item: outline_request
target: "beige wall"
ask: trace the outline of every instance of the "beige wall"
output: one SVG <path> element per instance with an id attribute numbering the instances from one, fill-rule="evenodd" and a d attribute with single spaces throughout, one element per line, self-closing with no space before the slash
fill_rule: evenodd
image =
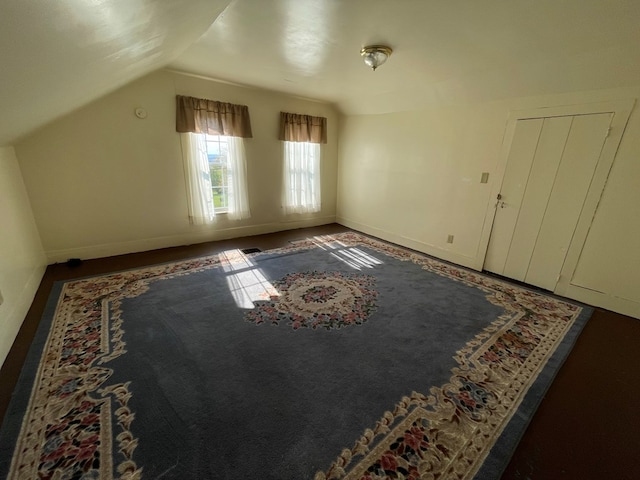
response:
<path id="1" fill-rule="evenodd" d="M 640 98 L 640 87 L 463 105 L 381 115 L 347 116 L 339 119 L 332 106 L 257 89 L 245 88 L 160 70 L 44 128 L 17 144 L 16 151 L 42 242 L 50 261 L 60 261 L 73 256 L 88 258 L 331 222 L 335 219 L 348 226 L 472 268 L 482 269 L 495 200 L 503 171 L 503 138 L 510 111 Z M 214 226 L 195 227 L 188 223 L 179 139 L 174 130 L 174 94 L 199 96 L 249 105 L 255 138 L 246 141 L 252 219 L 236 222 L 222 220 Z M 640 153 L 640 119 L 635 108 L 631 116 L 575 273 L 584 288 L 567 288 L 563 293 L 581 300 L 640 317 L 640 270 L 628 267 L 640 259 L 640 220 L 635 210 L 640 201 L 640 189 L 635 187 Z M 276 137 L 279 110 L 327 116 L 329 120 L 329 144 L 324 147 L 323 170 L 323 210 L 316 215 L 283 217 L 280 206 L 282 153 Z M 148 117 L 141 121 L 132 113 L 137 106 L 147 109 Z M 489 184 L 480 184 L 482 172 L 490 172 Z M 448 235 L 453 235 L 454 243 L 447 243 Z"/>
<path id="2" fill-rule="evenodd" d="M 336 208 L 337 145 L 338 115 L 332 106 L 257 89 L 246 88 L 160 70 L 129 85 L 47 126 L 18 143 L 15 147 L 44 248 L 50 261 L 63 261 L 71 257 L 92 258 L 143 250 L 274 231 L 333 222 Z M 193 226 L 188 223 L 185 187 L 179 138 L 175 130 L 175 94 L 195 96 L 248 105 L 252 122 L 254 138 L 245 140 L 251 213 L 251 219 L 232 222 L 223 217 L 214 226 Z M 315 214 L 284 216 L 281 211 L 282 145 L 277 139 L 280 110 L 328 117 L 328 144 L 323 147 L 322 174 L 322 211 Z M 141 120 L 134 115 L 135 107 L 142 107 L 148 111 L 147 119 Z"/>
<path id="3" fill-rule="evenodd" d="M 0 291 L 4 300 L 0 307 L 0 365 L 2 365 L 29 308 L 46 267 L 46 260 L 33 217 L 30 205 L 13 147 L 0 148 L 0 217 L 2 224 L 0 231 Z"/>
<path id="4" fill-rule="evenodd" d="M 337 221 L 346 225 L 451 261 L 477 269 L 482 269 L 495 199 L 501 180 L 502 143 L 510 112 L 514 110 L 639 98 L 640 87 L 607 91 L 587 92 L 545 97 L 516 99 L 497 102 L 380 115 L 348 116 L 342 118 L 340 126 L 340 153 Z M 630 119 L 575 274 L 590 278 L 589 289 L 568 289 L 564 293 L 580 300 L 640 317 L 640 269 L 629 266 L 640 264 L 640 215 L 636 212 L 640 201 L 640 189 L 637 182 L 640 177 L 640 118 L 637 105 Z M 482 171 L 490 173 L 489 184 L 480 184 Z M 454 235 L 454 243 L 447 243 L 447 235 Z"/>
<path id="5" fill-rule="evenodd" d="M 377 115 L 345 117 L 341 121 L 338 220 L 354 227 L 461 264 L 472 265 L 476 259 L 478 246 L 491 185 L 479 183 L 482 172 L 493 172 L 500 149 L 502 130 L 505 120 L 504 111 L 494 106 L 482 106 Z M 446 244 L 448 235 L 454 235 L 454 244 Z"/>

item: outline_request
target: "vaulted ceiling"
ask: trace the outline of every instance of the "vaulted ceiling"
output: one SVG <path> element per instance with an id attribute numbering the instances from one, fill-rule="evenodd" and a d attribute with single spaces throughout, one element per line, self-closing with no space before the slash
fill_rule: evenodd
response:
<path id="1" fill-rule="evenodd" d="M 440 105 L 635 85 L 640 85 L 640 0 L 392 0 L 55 0 L 3 0 L 0 6 L 0 145 L 10 143 L 24 134 L 147 73 L 163 67 L 335 103 L 346 114 L 380 113 Z M 388 62 L 373 73 L 358 56 L 361 46 L 382 42 L 395 50 Z"/>

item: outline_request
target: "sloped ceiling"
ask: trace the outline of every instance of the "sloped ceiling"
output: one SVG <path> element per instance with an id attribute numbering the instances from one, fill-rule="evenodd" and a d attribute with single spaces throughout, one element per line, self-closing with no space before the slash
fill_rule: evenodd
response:
<path id="1" fill-rule="evenodd" d="M 147 73 L 164 66 L 201 36 L 230 2 L 230 0 L 0 0 L 0 145 L 5 145 L 36 128 L 97 98 Z"/>
<path id="2" fill-rule="evenodd" d="M 331 102 L 347 114 L 379 113 L 446 104 L 636 85 L 640 84 L 640 1 L 636 0 L 340 0 L 55 0 L 3 0 L 0 7 L 0 141 L 1 145 L 148 72 L 164 66 L 181 71 Z M 358 54 L 361 46 L 383 42 L 395 50 L 388 62 L 374 73 L 365 66 Z"/>

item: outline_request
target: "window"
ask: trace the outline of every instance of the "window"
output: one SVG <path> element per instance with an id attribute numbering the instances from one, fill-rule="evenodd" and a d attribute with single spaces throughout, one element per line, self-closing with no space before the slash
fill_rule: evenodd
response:
<path id="1" fill-rule="evenodd" d="M 246 163 L 244 151 L 243 138 L 237 137 L 190 133 L 182 133 L 182 142 L 185 159 L 185 173 L 187 184 L 190 218 L 192 223 L 197 224 L 213 223 L 217 214 L 227 214 L 230 219 L 241 219 L 250 217 L 246 179 Z"/>
<path id="2" fill-rule="evenodd" d="M 176 131 L 180 134 L 183 157 L 187 195 L 187 204 L 190 222 L 194 224 L 205 224 L 214 222 L 217 213 L 226 213 L 229 219 L 241 219 L 250 217 L 246 177 L 246 165 L 243 138 L 252 138 L 250 120 L 247 106 L 176 95 Z"/>
<path id="3" fill-rule="evenodd" d="M 229 150 L 228 143 L 228 137 L 212 135 L 206 135 L 206 147 L 209 166 L 212 194 L 215 213 L 226 213 L 228 209 L 229 186 L 231 182 L 229 178 L 231 171 L 228 165 Z"/>
<path id="4" fill-rule="evenodd" d="M 285 213 L 308 213 L 321 211 L 320 163 L 321 155 L 321 145 L 327 142 L 326 118 L 285 112 L 280 112 L 280 130 L 279 139 L 283 141 L 284 149 L 284 179 L 283 206 Z"/>
<path id="5" fill-rule="evenodd" d="M 320 211 L 321 205 L 320 176 L 320 144 L 316 143 L 284 141 L 284 169 L 285 173 L 284 184 L 284 207 L 285 213 L 307 213 Z"/>

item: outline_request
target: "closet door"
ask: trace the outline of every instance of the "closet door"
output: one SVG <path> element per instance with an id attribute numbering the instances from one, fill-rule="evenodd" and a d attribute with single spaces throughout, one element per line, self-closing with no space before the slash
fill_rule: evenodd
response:
<path id="1" fill-rule="evenodd" d="M 495 217 L 485 261 L 486 270 L 550 290 L 554 290 L 596 169 L 612 118 L 610 113 L 528 119 L 517 122 Z"/>

